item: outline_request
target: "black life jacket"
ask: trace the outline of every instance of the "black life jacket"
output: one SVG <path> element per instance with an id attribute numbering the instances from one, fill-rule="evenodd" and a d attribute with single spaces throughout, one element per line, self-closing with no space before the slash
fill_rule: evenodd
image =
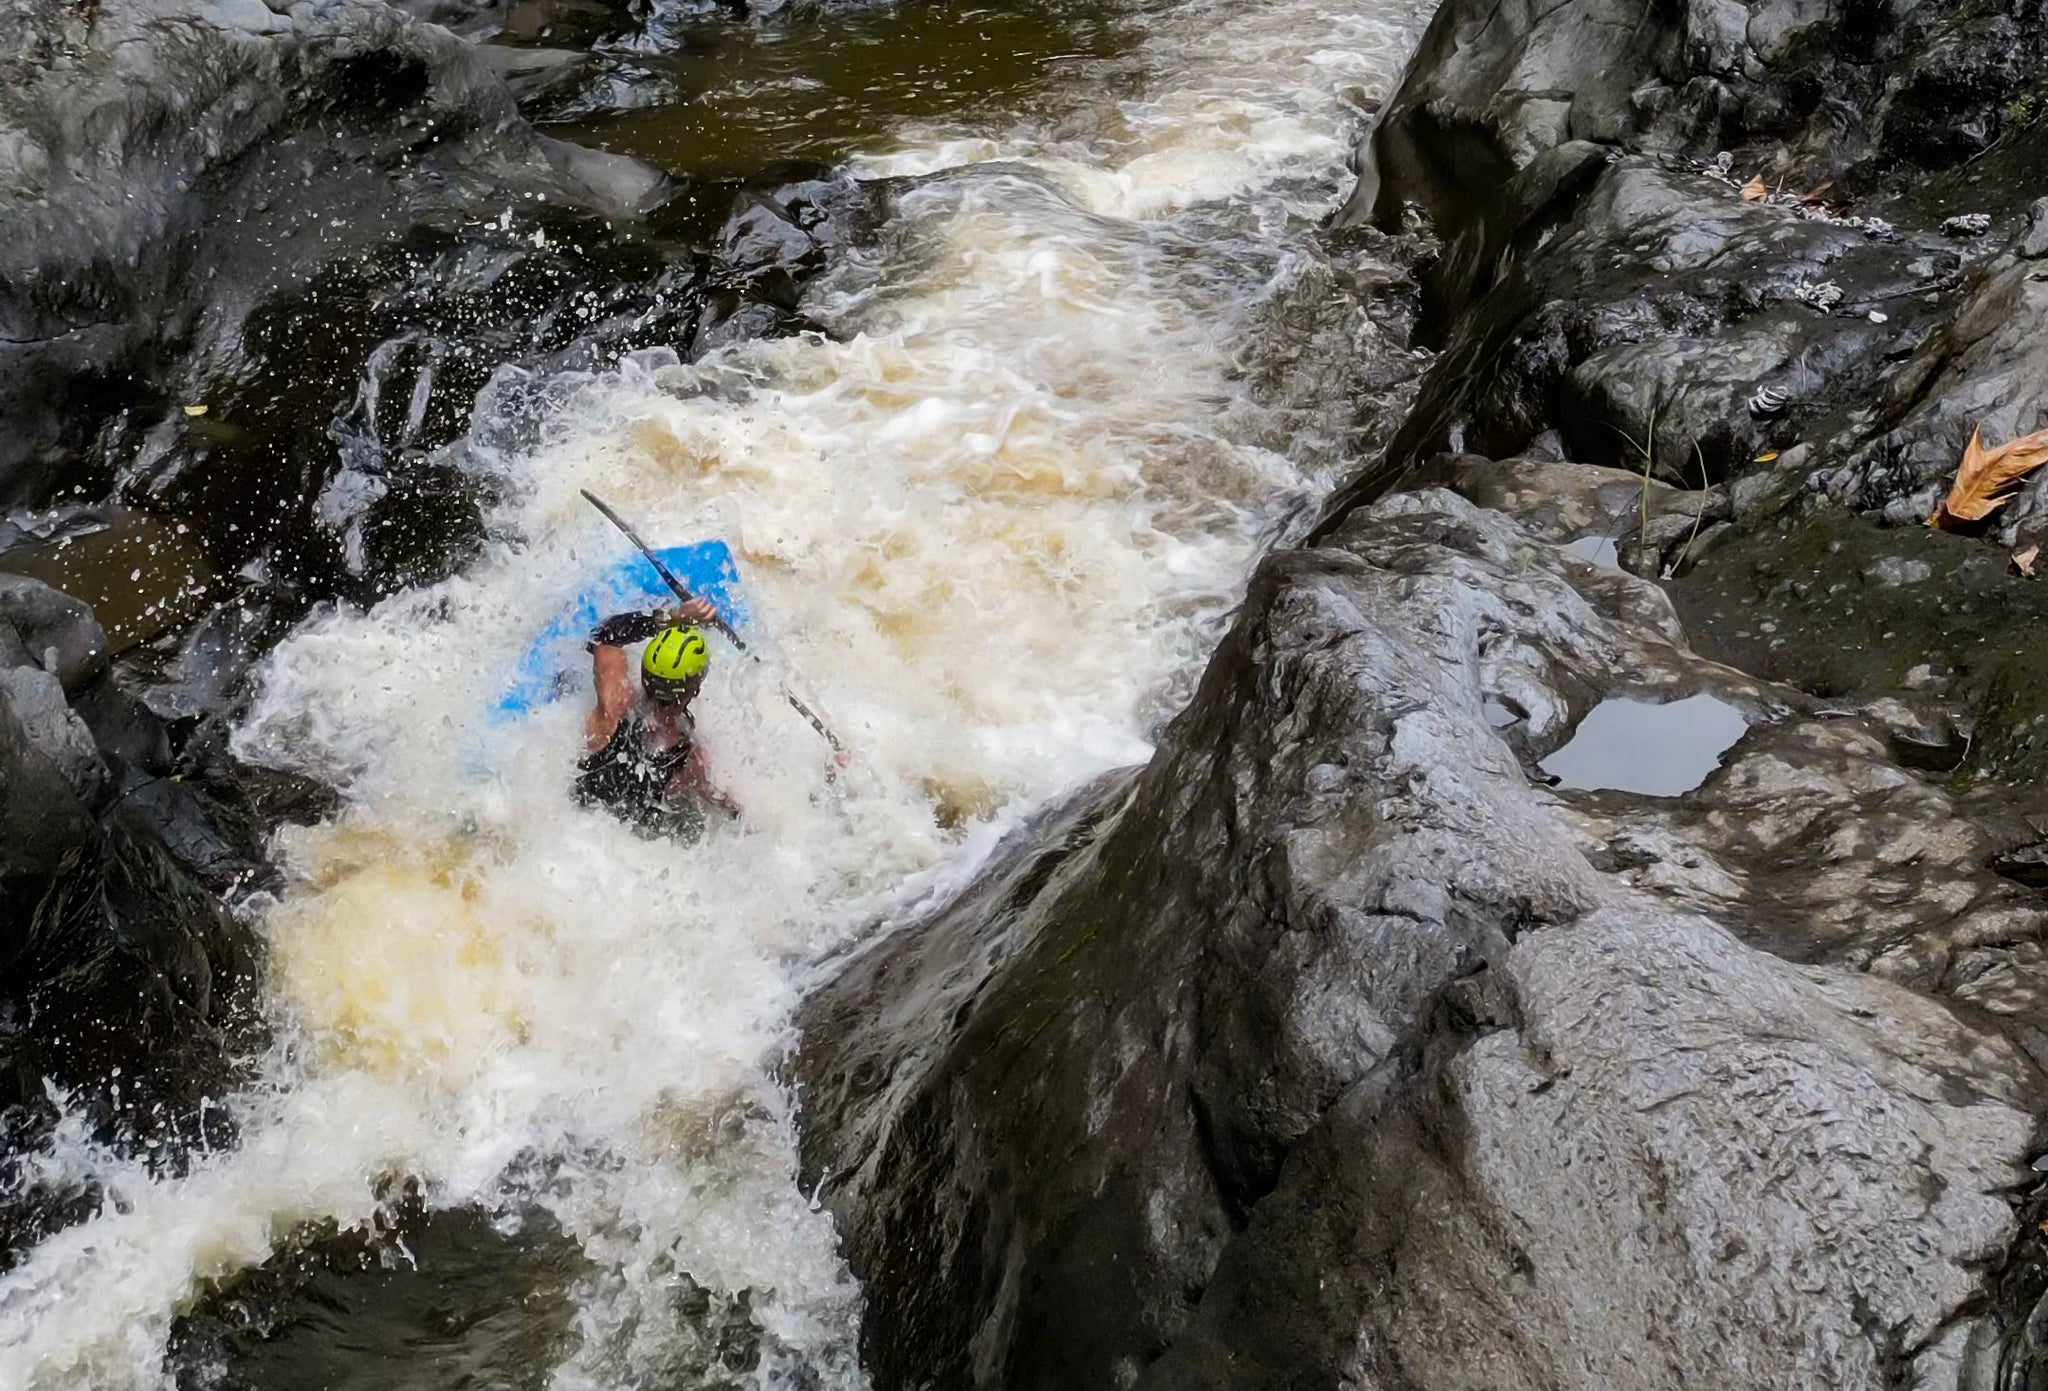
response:
<path id="1" fill-rule="evenodd" d="M 702 828 L 703 813 L 692 796 L 671 797 L 670 785 L 693 749 L 693 740 L 686 731 L 675 747 L 656 750 L 648 746 L 649 727 L 637 711 L 623 719 L 604 748 L 579 760 L 575 793 L 583 804 L 604 806 L 636 829 L 662 835 Z"/>

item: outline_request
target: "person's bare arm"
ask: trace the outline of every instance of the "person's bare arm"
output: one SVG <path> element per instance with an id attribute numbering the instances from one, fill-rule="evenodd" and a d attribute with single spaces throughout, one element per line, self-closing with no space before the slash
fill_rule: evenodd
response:
<path id="1" fill-rule="evenodd" d="M 694 743 L 682 766 L 675 775 L 675 787 L 694 796 L 705 805 L 721 811 L 734 818 L 741 816 L 739 805 L 713 783 L 701 743 Z"/>
<path id="2" fill-rule="evenodd" d="M 594 704 L 585 719 L 586 752 L 595 753 L 606 747 L 631 709 L 634 701 L 634 691 L 625 649 L 611 644 L 598 644 L 593 647 Z"/>

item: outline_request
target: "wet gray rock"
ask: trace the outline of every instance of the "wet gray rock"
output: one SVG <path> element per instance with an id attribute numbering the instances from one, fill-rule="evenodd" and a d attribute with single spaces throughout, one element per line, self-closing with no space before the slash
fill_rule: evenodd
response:
<path id="1" fill-rule="evenodd" d="M 266 615 L 237 604 L 221 605 L 183 635 L 160 680 L 152 682 L 140 692 L 139 700 L 151 713 L 164 720 L 196 720 L 229 707 L 229 697 L 260 654 L 270 633 Z"/>
<path id="2" fill-rule="evenodd" d="M 638 158 L 578 146 L 561 140 L 536 136 L 533 143 L 542 155 L 585 200 L 617 217 L 641 217 L 654 210 L 675 190 L 672 180 L 658 167 Z"/>
<path id="3" fill-rule="evenodd" d="M 1940 814 L 1984 829 L 1977 860 L 2039 841 L 2048 816 L 2048 677 L 2041 592 L 2009 571 L 2007 552 L 2048 539 L 2048 481 L 2037 478 L 1973 537 L 1930 533 L 1923 523 L 1950 483 L 1973 430 L 1993 446 L 2048 424 L 2048 353 L 2032 209 L 2046 178 L 2038 96 L 2017 89 L 2038 67 L 2042 27 L 2005 5 L 1927 6 L 1860 17 L 1809 6 L 1692 6 L 1615 28 L 1611 6 L 1572 3 L 1548 9 L 1447 4 L 1381 122 L 1355 202 L 1389 215 L 1418 202 L 1444 238 L 1423 330 L 1442 350 L 1393 446 L 1337 494 L 1312 535 L 1333 535 L 1351 509 L 1430 469 L 1443 454 L 1486 456 L 1519 473 L 1536 450 L 1684 486 L 1692 499 L 1653 493 L 1647 526 L 1617 518 L 1602 528 L 1624 566 L 1668 579 L 1699 650 L 1746 671 L 1820 694 L 1883 730 L 1892 756 L 1971 790 Z M 2000 947 L 2015 960 L 2031 927 L 2024 918 Z M 1744 200 L 1738 185 L 1761 172 L 1769 196 Z M 1877 931 L 1890 899 L 1855 909 Z M 1914 891 L 1865 866 L 1885 896 Z M 1962 938 L 1925 959 L 1965 959 Z M 1814 912 L 1798 883 L 1780 894 Z M 1986 87 L 1944 89 L 1970 75 Z"/>
<path id="4" fill-rule="evenodd" d="M 232 1143 L 234 1119 L 222 1108 L 203 1105 L 233 1086 L 261 1031 L 254 1010 L 256 937 L 167 845 L 148 815 L 121 799 L 109 799 L 87 834 L 72 837 L 59 864 L 26 895 L 12 894 L 0 939 L 0 1127 L 21 1142 L 52 1121 L 45 1085 L 67 1089 L 104 1144 L 148 1150 L 160 1163 L 179 1163 L 187 1146 Z M 0 1254 L 45 1211 L 77 1196 L 60 1179 L 57 1191 L 43 1191 L 34 1181 L 0 1187 Z"/>
<path id="5" fill-rule="evenodd" d="M 719 234 L 713 283 L 761 302 L 793 311 L 802 278 L 822 263 L 822 252 L 814 239 L 779 201 L 749 194 L 741 198 Z"/>
<path id="6" fill-rule="evenodd" d="M 831 256 L 880 235 L 893 211 L 891 188 L 882 181 L 859 181 L 844 177 L 812 179 L 777 187 L 770 200 L 821 251 Z M 799 262 L 809 258 L 802 248 L 789 243 Z"/>
<path id="7" fill-rule="evenodd" d="M 735 296 L 722 299 L 714 298 L 691 341 L 690 356 L 694 359 L 734 343 L 772 336 L 782 329 L 788 318 L 786 313 L 769 303 L 743 300 Z"/>
<path id="8" fill-rule="evenodd" d="M 1926 561 L 1909 559 L 1893 556 L 1883 556 L 1865 570 L 1864 577 L 1876 583 L 1891 587 L 1920 583 L 1930 578 L 1934 573 L 1932 565 Z"/>
<path id="9" fill-rule="evenodd" d="M 1540 153 L 1570 140 L 1681 151 L 1705 160 L 1730 151 L 1744 179 L 1758 170 L 1804 178 L 1801 190 L 1831 179 L 1863 187 L 1888 176 L 1897 162 L 1937 168 L 1981 152 L 2020 123 L 2007 105 L 2038 70 L 2048 38 L 2027 0 L 1952 0 L 1888 10 L 1852 10 L 1797 0 L 1684 0 L 1652 17 L 1620 0 L 1569 0 L 1557 5 L 1451 0 L 1438 9 L 1407 76 L 1379 121 L 1372 164 L 1398 192 L 1438 208 L 1468 203 Z"/>
<path id="10" fill-rule="evenodd" d="M 20 639 L 11 624 L 0 619 L 0 669 L 36 666 L 37 661 Z"/>
<path id="11" fill-rule="evenodd" d="M 1757 458 L 1814 446 L 1813 480 L 1834 499 L 1901 523 L 1920 521 L 1977 418 L 2002 439 L 2031 425 L 2029 383 L 2047 357 L 2020 288 L 2030 272 L 2005 254 L 2032 245 L 2029 205 L 2044 178 L 2035 81 L 2048 35 L 2027 3 L 1940 3 L 1866 14 L 1790 1 L 1682 4 L 1649 20 L 1607 0 L 1538 7 L 1459 1 L 1441 7 L 1409 72 L 1377 124 L 1350 212 L 1395 219 L 1405 203 L 1421 204 L 1448 242 L 1432 280 L 1433 334 L 1446 350 L 1395 450 L 1339 504 L 1370 495 L 1441 449 L 1512 455 L 1554 429 L 1571 457 L 1628 467 L 1627 449 L 1674 483 L 1739 478 Z M 1761 177 L 1767 197 L 1744 202 L 1737 186 Z M 1596 158 L 1615 166 L 1595 181 L 1587 175 Z M 1654 410 L 1659 440 L 1644 445 Z"/>
<path id="12" fill-rule="evenodd" d="M 884 183 L 865 184 L 843 178 L 808 180 L 779 187 L 770 194 L 740 192 L 715 238 L 705 311 L 688 349 L 693 359 L 729 344 L 812 325 L 796 313 L 805 282 L 824 268 L 829 255 L 841 253 L 861 239 L 875 235 L 888 218 L 890 192 Z"/>
<path id="13" fill-rule="evenodd" d="M 646 210 L 665 185 L 656 171 L 540 138 L 521 117 L 499 72 L 451 33 L 373 0 L 269 8 L 257 0 L 124 0 L 83 8 L 45 0 L 6 0 L 0 27 L 0 216 L 11 232 L 0 252 L 0 463 L 0 503 L 35 501 L 60 480 L 75 484 L 133 450 L 138 426 L 171 415 L 205 381 L 213 361 L 234 362 L 245 320 L 270 296 L 415 226 L 493 215 L 535 198 L 628 218 Z"/>
<path id="14" fill-rule="evenodd" d="M 2015 244 L 2016 253 L 2029 259 L 2048 256 L 2048 196 L 2036 200 L 2029 208 L 2027 225 L 2020 238 Z"/>
<path id="15" fill-rule="evenodd" d="M 521 47 L 487 43 L 478 49 L 478 55 L 493 67 L 516 99 L 524 103 L 536 97 L 563 89 L 583 79 L 593 64 L 591 55 L 571 49 Z"/>
<path id="16" fill-rule="evenodd" d="M 2037 474 L 2023 484 L 2014 497 L 1996 517 L 1993 527 L 2001 539 L 2016 550 L 2048 541 L 2048 475 Z"/>
<path id="17" fill-rule="evenodd" d="M 2039 956 L 2048 929 L 2048 904 L 1998 871 L 1999 843 L 1966 815 L 1953 794 L 1901 767 L 1881 719 L 1852 720 L 1794 720 L 1758 733 L 1693 797 L 1680 804 L 1647 806 L 1612 796 L 1588 800 L 1581 825 L 1598 847 L 1588 853 L 1630 882 L 1652 887 L 1729 922 L 1744 938 L 1790 959 L 1843 965 L 1999 1016 L 2003 1030 L 2041 1066 L 2048 1066 L 2048 977 Z"/>
<path id="18" fill-rule="evenodd" d="M 1679 489 L 1625 470 L 1565 462 L 1516 458 L 1498 461 L 1470 454 L 1436 458 L 1418 480 L 1447 485 L 1471 502 L 1515 515 L 1528 533 L 1566 547 L 1567 554 L 1583 559 L 1611 553 L 1611 566 L 1649 577 L 1686 573 L 1727 537 L 1735 510 L 1733 490 L 1721 485 L 1700 489 Z"/>
<path id="19" fill-rule="evenodd" d="M 173 771 L 174 759 L 165 723 L 152 713 L 118 675 L 96 682 L 73 699 L 72 708 L 89 729 L 94 742 L 106 759 L 149 775 L 160 775 Z"/>
<path id="20" fill-rule="evenodd" d="M 804 1007 L 804 1169 L 836 1213 L 869 1295 L 866 1360 L 879 1386 L 1683 1386 L 1980 1384 L 2006 1330 L 1984 1294 L 2018 1223 L 2004 1192 L 2020 1179 L 2045 1097 L 2039 1065 L 2000 1024 L 2048 1003 L 2032 901 L 1981 863 L 1991 852 L 1942 799 L 1890 762 L 1869 723 L 1693 657 L 1663 591 L 1630 575 L 1573 561 L 1500 515 L 1433 491 L 1351 511 L 1319 547 L 1270 555 L 1197 695 L 1144 770 L 1107 779 L 1010 845 L 956 903 L 873 941 Z M 1700 791 L 1674 801 L 1546 791 L 1529 771 L 1604 696 L 1669 697 L 1706 690 L 1746 711 L 1753 728 Z M 1780 898 L 1791 843 L 1818 820 L 1835 857 L 1802 898 Z M 1895 914 L 1865 924 L 1858 876 L 1898 880 Z M 1979 981 L 2000 993 L 1998 1007 L 1962 1003 Z"/>
<path id="21" fill-rule="evenodd" d="M 1564 545 L 1592 536 L 1621 537 L 1646 508 L 1657 515 L 1673 509 L 1684 494 L 1679 490 L 1629 471 L 1550 460 L 1515 458 L 1498 461 L 1475 455 L 1448 456 L 1434 463 L 1432 477 L 1479 506 L 1513 515 L 1530 534 Z"/>
<path id="22" fill-rule="evenodd" d="M 30 577 L 0 573 L 0 619 L 19 643 L 25 659 L 56 676 L 65 689 L 74 689 L 96 670 L 106 650 L 106 636 L 89 606 Z"/>
<path id="23" fill-rule="evenodd" d="M 509 11 L 515 7 L 506 0 L 393 0 L 394 5 L 421 21 L 445 27 L 468 38 L 483 38 L 501 30 Z"/>
<path id="24" fill-rule="evenodd" d="M 1445 449 L 1509 458 L 1553 434 L 1569 457 L 1697 487 L 1747 472 L 1758 455 L 1790 450 L 1824 423 L 1869 409 L 1873 380 L 1887 356 L 1901 356 L 1929 332 L 1938 311 L 1911 294 L 1922 280 L 1903 248 L 1854 227 L 1802 215 L 1796 208 L 1750 202 L 1707 172 L 1643 156 L 1611 159 L 1578 142 L 1545 153 L 1501 187 L 1497 208 L 1459 231 L 1432 275 L 1433 312 L 1444 350 L 1387 456 L 1333 503 L 1334 513 Z M 1807 294 L 1813 283 L 1847 286 L 1837 312 L 1821 312 Z M 1778 408 L 1760 413 L 1749 404 L 1766 390 Z"/>
<path id="25" fill-rule="evenodd" d="M 2048 426 L 2048 274 L 2034 263 L 2020 260 L 1991 273 L 1950 320 L 1929 333 L 1910 358 L 1884 377 L 1876 404 L 1888 427 L 1836 469 L 1824 470 L 1818 480 L 1835 499 L 1866 510 L 1896 507 L 1897 520 L 1915 521 L 1925 516 L 1953 478 L 1970 435 L 1980 429 L 1987 447 Z M 2026 513 L 2000 519 L 2010 525 Z"/>
<path id="26" fill-rule="evenodd" d="M 30 579 L 0 575 L 0 1267 L 23 1244 L 90 1209 L 96 1196 L 62 1178 L 46 1189 L 33 1167 L 15 1167 L 56 1119 L 47 1088 L 65 1090 L 103 1144 L 147 1147 L 154 1162 L 176 1164 L 188 1146 L 231 1143 L 232 1119 L 203 1100 L 223 1094 L 255 1038 L 253 934 L 228 912 L 222 896 L 259 880 L 262 827 L 189 737 L 175 750 L 164 723 L 128 690 L 125 672 L 98 669 L 106 640 L 89 607 Z"/>
<path id="27" fill-rule="evenodd" d="M 532 1376 L 533 1345 L 573 1339 L 576 1306 L 569 1282 L 589 1269 L 582 1249 L 543 1212 L 535 1212 L 510 1233 L 482 1207 L 433 1208 L 409 1185 L 367 1229 L 300 1233 L 264 1264 L 213 1284 L 177 1320 L 165 1361 L 177 1384 L 206 1386 L 209 1391 L 267 1391 L 348 1380 L 354 1367 L 403 1363 L 428 1384 L 518 1385 Z M 672 1277 L 673 1299 L 693 1315 L 702 1304 L 703 1352 L 670 1361 L 678 1383 L 719 1391 L 744 1383 L 732 1372 L 748 1334 L 758 1341 L 745 1300 L 706 1291 L 681 1272 Z M 459 1334 L 455 1330 L 498 1330 L 515 1307 L 532 1340 Z"/>
<path id="28" fill-rule="evenodd" d="M 58 675 L 35 667 L 23 666 L 0 671 L 0 878 L 48 873 L 92 827 L 92 811 L 104 778 L 104 770 L 88 728 L 69 710 Z"/>

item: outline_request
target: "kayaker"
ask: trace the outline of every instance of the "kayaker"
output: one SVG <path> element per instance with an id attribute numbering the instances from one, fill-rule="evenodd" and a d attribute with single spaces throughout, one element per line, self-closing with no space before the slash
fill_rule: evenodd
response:
<path id="1" fill-rule="evenodd" d="M 580 760 L 576 790 L 580 801 L 605 806 L 635 827 L 658 833 L 693 833 L 701 829 L 707 807 L 737 817 L 740 808 L 711 782 L 690 711 L 709 661 L 709 646 L 700 625 L 714 621 L 715 609 L 700 597 L 664 610 L 614 614 L 597 625 L 587 645 L 593 656 L 595 699 L 585 723 L 585 756 Z M 643 641 L 639 682 L 632 680 L 626 645 Z"/>

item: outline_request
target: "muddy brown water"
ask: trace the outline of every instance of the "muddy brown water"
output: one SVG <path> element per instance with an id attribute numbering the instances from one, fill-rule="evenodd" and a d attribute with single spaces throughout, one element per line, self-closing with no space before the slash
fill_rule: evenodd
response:
<path id="1" fill-rule="evenodd" d="M 575 142 L 650 160 L 682 179 L 715 180 L 757 179 L 765 171 L 836 163 L 856 153 L 875 153 L 902 124 L 983 118 L 1019 112 L 1064 65 L 1111 56 L 1130 42 L 1127 16 L 1110 4 L 1027 3 L 1008 7 L 958 6 L 916 0 L 783 24 L 712 14 L 689 28 L 682 48 L 655 61 L 654 70 L 674 83 L 674 99 L 656 105 L 558 124 L 550 133 Z"/>
<path id="2" fill-rule="evenodd" d="M 109 653 L 118 654 L 204 612 L 216 573 L 208 553 L 191 526 L 128 508 L 112 508 L 98 520 L 64 528 L 47 539 L 31 536 L 0 554 L 0 569 L 32 577 L 90 604 L 108 637 Z"/>

